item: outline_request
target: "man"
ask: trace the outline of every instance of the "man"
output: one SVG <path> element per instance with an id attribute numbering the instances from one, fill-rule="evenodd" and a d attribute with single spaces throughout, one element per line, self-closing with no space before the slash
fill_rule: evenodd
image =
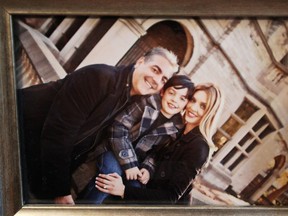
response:
<path id="1" fill-rule="evenodd" d="M 39 198 L 44 196 L 53 199 L 55 203 L 62 204 L 75 204 L 70 193 L 71 183 L 71 173 L 75 167 L 79 164 L 88 152 L 94 148 L 94 145 L 101 134 L 101 130 L 113 121 L 114 116 L 126 107 L 131 100 L 132 96 L 153 94 L 159 92 L 162 87 L 173 74 L 178 71 L 177 57 L 172 53 L 163 48 L 158 47 L 153 49 L 137 60 L 136 64 L 126 67 L 116 67 L 105 65 L 93 65 L 87 66 L 76 71 L 67 76 L 62 80 L 30 87 L 25 89 L 19 90 L 19 102 L 20 110 L 24 113 L 19 116 L 23 121 L 25 147 L 24 152 L 27 162 L 27 170 L 29 190 Z"/>

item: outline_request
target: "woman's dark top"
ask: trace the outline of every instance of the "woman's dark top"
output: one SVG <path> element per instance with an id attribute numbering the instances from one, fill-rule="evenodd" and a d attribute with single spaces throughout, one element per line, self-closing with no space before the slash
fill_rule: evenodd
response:
<path id="1" fill-rule="evenodd" d="M 139 203 L 140 201 L 145 203 L 154 204 L 189 204 L 190 197 L 190 193 L 192 189 L 192 181 L 199 172 L 206 161 L 209 153 L 209 146 L 197 127 L 188 133 L 179 137 L 176 141 L 170 144 L 159 152 L 157 154 L 159 155 L 155 174 L 148 184 L 146 188 L 141 188 L 125 187 L 124 197 L 125 201 Z"/>

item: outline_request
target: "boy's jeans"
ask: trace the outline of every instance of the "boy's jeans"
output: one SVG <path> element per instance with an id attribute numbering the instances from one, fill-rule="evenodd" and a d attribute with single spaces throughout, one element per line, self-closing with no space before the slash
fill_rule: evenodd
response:
<path id="1" fill-rule="evenodd" d="M 107 174 L 116 172 L 117 173 L 124 178 L 123 181 L 124 183 L 125 177 L 123 177 L 123 172 L 120 165 L 114 155 L 112 151 L 108 151 L 99 156 L 97 160 L 98 174 Z M 84 196 L 81 198 L 91 204 L 100 204 L 110 195 L 106 193 L 99 191 L 95 186 L 95 175 L 94 179 L 93 177 L 85 189 Z M 128 185 L 134 187 L 141 187 L 141 183 L 139 181 L 135 180 L 130 180 L 125 182 L 126 187 Z"/>

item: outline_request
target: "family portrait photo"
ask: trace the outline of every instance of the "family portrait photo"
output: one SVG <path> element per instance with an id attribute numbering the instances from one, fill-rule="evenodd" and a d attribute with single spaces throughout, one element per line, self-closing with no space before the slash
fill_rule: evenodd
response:
<path id="1" fill-rule="evenodd" d="M 287 164 L 288 118 L 287 114 L 288 102 L 288 20 L 283 18 L 271 19 L 208 19 L 192 18 L 170 19 L 137 18 L 76 16 L 17 16 L 13 23 L 15 47 L 15 65 L 20 132 L 20 139 L 24 202 L 30 203 L 81 204 L 147 204 L 158 205 L 165 204 L 235 206 L 263 205 L 272 206 L 288 206 L 288 168 Z"/>

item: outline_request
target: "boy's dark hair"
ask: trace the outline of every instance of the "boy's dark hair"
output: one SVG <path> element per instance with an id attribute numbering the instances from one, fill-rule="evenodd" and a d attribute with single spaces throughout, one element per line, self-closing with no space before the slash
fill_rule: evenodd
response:
<path id="1" fill-rule="evenodd" d="M 188 100 L 191 100 L 192 98 L 193 93 L 195 88 L 194 84 L 188 76 L 184 75 L 174 75 L 167 81 L 163 87 L 163 92 L 164 92 L 170 87 L 174 87 L 176 89 L 181 89 L 186 88 L 188 89 L 187 94 L 186 96 Z"/>

